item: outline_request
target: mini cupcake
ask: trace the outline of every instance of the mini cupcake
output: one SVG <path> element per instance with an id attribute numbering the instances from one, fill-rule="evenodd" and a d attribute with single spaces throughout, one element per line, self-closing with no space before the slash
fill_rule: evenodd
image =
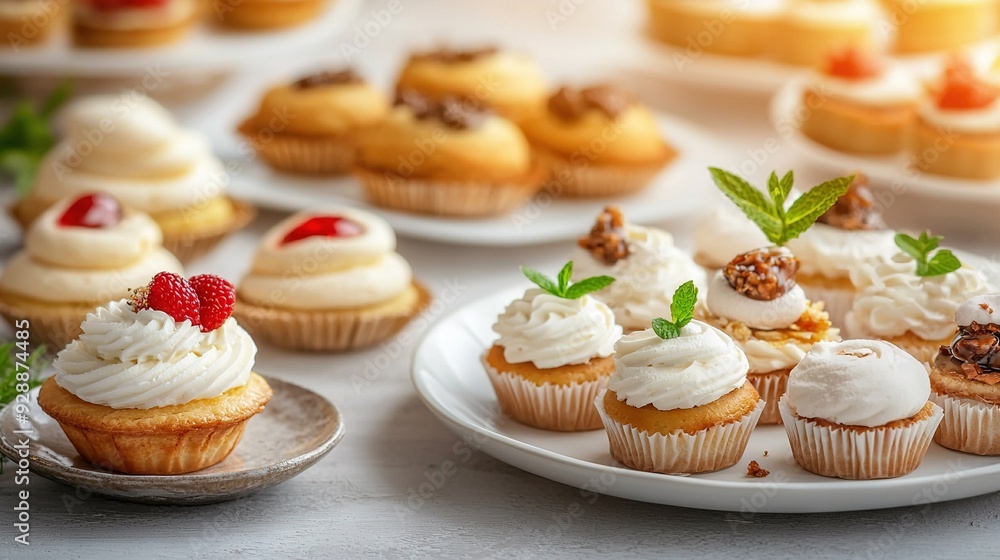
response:
<path id="1" fill-rule="evenodd" d="M 278 346 L 296 350 L 339 351 L 367 347 L 390 339 L 429 304 L 431 296 L 414 278 L 409 263 L 395 251 L 396 238 L 390 226 L 378 216 L 359 210 L 342 208 L 323 213 L 308 212 L 295 215 L 274 226 L 262 239 L 250 271 L 239 284 L 235 316 L 256 336 Z"/>
<path id="2" fill-rule="evenodd" d="M 605 394 L 594 401 L 608 434 L 611 454 L 619 462 L 632 469 L 670 474 L 710 472 L 726 468 L 738 462 L 764 407 L 759 395 L 747 378 L 748 364 L 746 356 L 728 336 L 707 324 L 691 319 L 698 294 L 693 282 L 687 282 L 672 295 L 675 302 L 670 321 L 660 318 L 654 321 L 651 328 L 624 336 L 615 346 L 614 371 Z"/>
<path id="3" fill-rule="evenodd" d="M 482 216 L 506 213 L 522 204 L 538 191 L 546 177 L 544 169 L 533 161 L 530 148 L 524 135 L 514 123 L 481 108 L 473 101 L 449 97 L 435 102 L 408 89 L 400 94 L 396 106 L 380 124 L 363 132 L 360 136 L 355 173 L 361 181 L 367 198 L 376 205 L 404 211 L 445 216 Z"/>
<path id="4" fill-rule="evenodd" d="M 199 14 L 196 0 L 75 0 L 72 5 L 74 41 L 78 46 L 104 48 L 123 48 L 159 46 L 178 42 L 186 36 Z"/>
<path id="5" fill-rule="evenodd" d="M 908 0 L 882 0 L 895 26 L 894 51 L 905 54 L 952 50 L 977 43 L 989 38 L 996 29 L 996 8 L 994 0 L 922 0 L 915 2 Z"/>
<path id="6" fill-rule="evenodd" d="M 887 342 L 870 340 L 850 340 L 838 343 L 820 343 L 815 345 L 790 374 L 787 393 L 780 402 L 783 421 L 796 462 L 805 469 L 822 476 L 862 480 L 898 477 L 910 473 L 919 466 L 942 419 L 942 409 L 928 400 L 929 382 L 924 366 L 908 354 Z"/>
<path id="7" fill-rule="evenodd" d="M 579 431 L 599 429 L 603 425 L 592 403 L 607 386 L 607 380 L 614 370 L 613 354 L 615 342 L 621 337 L 622 328 L 616 324 L 612 310 L 589 294 L 615 281 L 607 276 L 589 278 L 576 283 L 569 283 L 573 265 L 571 261 L 560 272 L 555 282 L 535 271 L 522 266 L 522 272 L 540 288 L 527 290 L 522 297 L 508 305 L 492 328 L 500 336 L 483 357 L 483 362 L 503 413 L 524 424 L 538 428 L 557 431 Z"/>
<path id="8" fill-rule="evenodd" d="M 930 379 L 932 398 L 944 411 L 944 419 L 934 438 L 940 445 L 955 450 L 978 455 L 1000 456 L 1000 385 L 1000 315 L 1000 293 L 974 297 L 960 305 L 954 316 L 960 330 L 949 345 L 942 346 L 931 364 Z"/>
<path id="9" fill-rule="evenodd" d="M 599 216 L 589 234 L 580 238 L 572 259 L 576 266 L 573 277 L 577 280 L 592 276 L 607 275 L 616 279 L 615 283 L 592 295 L 607 304 L 614 311 L 617 322 L 628 332 L 645 329 L 654 318 L 669 315 L 671 302 L 670 295 L 685 281 L 693 279 L 697 287 L 705 288 L 705 273 L 688 255 L 674 245 L 672 236 L 663 230 L 638 226 L 628 223 L 618 207 L 609 206 Z"/>
<path id="10" fill-rule="evenodd" d="M 272 87 L 265 95 L 256 114 L 244 121 L 239 128 L 240 133 L 249 141 L 259 155 L 275 169 L 295 173 L 320 175 L 344 173 L 353 165 L 358 132 L 379 123 L 390 111 L 390 104 L 382 93 L 366 83 L 350 69 L 337 72 L 325 72 L 305 77 L 291 84 Z"/>
<path id="11" fill-rule="evenodd" d="M 233 286 L 217 276 L 201 275 L 187 281 L 173 273 L 158 273 L 147 286 L 136 290 L 132 299 L 112 301 L 89 313 L 81 326 L 82 334 L 57 355 L 54 365 L 57 372 L 44 383 L 37 397 L 40 407 L 57 421 L 82 457 L 97 467 L 129 474 L 168 475 L 197 471 L 223 461 L 236 447 L 250 418 L 263 410 L 273 393 L 265 380 L 252 371 L 257 349 L 249 335 L 229 316 L 233 302 Z"/>
<path id="12" fill-rule="evenodd" d="M 241 29 L 258 30 L 268 30 L 292 27 L 304 24 L 317 18 L 327 4 L 327 0 L 214 0 L 214 14 L 220 23 L 227 26 Z"/>
<path id="13" fill-rule="evenodd" d="M 850 311 L 856 292 L 849 273 L 868 259 L 884 257 L 889 258 L 898 251 L 894 241 L 895 232 L 888 229 L 875 202 L 866 177 L 858 173 L 847 192 L 829 210 L 819 217 L 816 224 L 796 238 L 788 242 L 788 246 L 801 263 L 795 279 L 811 301 L 823 301 L 832 322 L 839 326 L 844 324 L 846 314 Z"/>
<path id="14" fill-rule="evenodd" d="M 544 103 L 548 87 L 546 79 L 534 60 L 529 56 L 501 50 L 495 47 L 487 47 L 470 50 L 457 50 L 446 48 L 412 55 L 401 71 L 396 84 L 397 91 L 413 90 L 430 99 L 440 101 L 447 97 L 463 98 L 476 100 L 480 105 L 491 108 L 501 115 L 516 122 L 540 111 Z"/>
<path id="15" fill-rule="evenodd" d="M 757 226 L 739 211 L 729 206 L 720 205 L 698 223 L 694 231 L 694 261 L 701 266 L 711 275 L 726 266 L 732 259 L 733 255 L 740 254 L 767 245 L 768 241 Z"/>
<path id="16" fill-rule="evenodd" d="M 983 274 L 967 265 L 963 265 L 949 250 L 936 250 L 942 238 L 924 232 L 919 238 L 897 233 L 897 243 L 902 251 L 890 257 L 878 257 L 866 261 L 851 271 L 851 280 L 857 291 L 852 307 L 845 319 L 845 327 L 852 337 L 876 338 L 885 340 L 903 349 L 922 362 L 933 361 L 941 346 L 949 345 L 957 330 L 953 318 L 959 306 L 970 298 L 987 292 L 987 282 Z"/>
<path id="17" fill-rule="evenodd" d="M 601 85 L 578 89 L 563 87 L 548 99 L 545 111 L 522 122 L 521 126 L 532 145 L 550 170 L 559 194 L 582 197 L 602 197 L 626 195 L 643 189 L 678 153 L 662 138 L 655 116 L 632 96 L 609 85 Z"/>
<path id="18" fill-rule="evenodd" d="M 25 228 L 45 210 L 61 199 L 92 192 L 106 192 L 119 200 L 123 206 L 147 213 L 156 221 L 163 233 L 164 246 L 184 262 L 204 254 L 225 237 L 249 223 L 256 211 L 250 206 L 227 197 L 225 191 L 230 179 L 222 163 L 213 155 L 207 139 L 200 134 L 182 129 L 165 109 L 148 98 L 129 99 L 124 97 L 96 96 L 80 100 L 69 108 L 63 127 L 67 137 L 47 154 L 40 165 L 34 186 L 28 196 L 19 200 L 13 210 L 14 216 Z"/>
<path id="19" fill-rule="evenodd" d="M 64 23 L 64 2 L 57 0 L 0 0 L 0 35 L 7 45 L 16 49 L 22 46 L 30 46 L 42 44 L 49 40 Z"/>
<path id="20" fill-rule="evenodd" d="M 902 67 L 887 65 L 873 55 L 853 48 L 846 48 L 830 54 L 822 71 L 815 73 L 804 93 L 802 102 L 805 118 L 801 121 L 800 130 L 804 135 L 821 144 L 842 152 L 868 154 L 887 154 L 899 152 L 906 147 L 915 119 L 918 102 L 922 92 L 918 80 Z"/>
<path id="21" fill-rule="evenodd" d="M 877 0 L 796 0 L 790 3 L 777 22 L 773 36 L 762 40 L 768 42 L 770 55 L 784 63 L 808 66 L 819 66 L 831 51 L 851 47 L 863 50 L 871 50 L 878 46 L 879 23 L 883 15 Z"/>
<path id="22" fill-rule="evenodd" d="M 97 193 L 63 201 L 51 208 L 32 224 L 25 237 L 26 248 L 12 257 L 6 264 L 0 278 L 0 313 L 12 325 L 23 319 L 30 320 L 32 336 L 38 341 L 60 349 L 79 335 L 81 323 L 89 312 L 99 305 L 127 297 L 131 288 L 145 282 L 159 271 L 182 272 L 181 263 L 162 246 L 162 236 L 156 223 L 146 215 L 131 209 L 124 210 L 112 196 Z"/>
<path id="23" fill-rule="evenodd" d="M 650 29 L 653 36 L 662 41 L 682 48 L 695 48 L 699 52 L 741 57 L 756 57 L 767 51 L 767 42 L 761 38 L 774 37 L 778 19 L 787 7 L 788 0 L 745 1 L 733 0 L 647 0 Z"/>

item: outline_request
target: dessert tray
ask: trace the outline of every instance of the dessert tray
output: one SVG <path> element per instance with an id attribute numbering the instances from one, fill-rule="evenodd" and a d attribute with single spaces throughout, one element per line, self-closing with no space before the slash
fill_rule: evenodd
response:
<path id="1" fill-rule="evenodd" d="M 226 151 L 220 152 L 229 169 L 238 169 L 231 176 L 232 195 L 271 209 L 292 212 L 317 209 L 326 206 L 348 205 L 377 212 L 389 222 L 399 235 L 447 243 L 482 246 L 519 246 L 570 239 L 582 234 L 580 217 L 595 215 L 608 203 L 618 204 L 636 223 L 655 223 L 696 213 L 708 198 L 691 191 L 699 185 L 708 185 L 706 168 L 714 161 L 718 161 L 717 149 L 710 137 L 697 126 L 675 117 L 661 114 L 658 121 L 665 138 L 680 150 L 680 155 L 655 178 L 649 188 L 632 196 L 601 199 L 571 199 L 552 197 L 544 192 L 511 214 L 484 218 L 448 218 L 404 213 L 372 206 L 365 201 L 359 184 L 352 177 L 308 178 L 275 172 L 260 161 L 226 157 Z"/>
<path id="2" fill-rule="evenodd" d="M 209 468 L 189 474 L 166 476 L 125 475 L 99 469 L 82 460 L 57 423 L 36 405 L 37 389 L 33 391 L 28 414 L 32 426 L 30 463 L 33 474 L 98 494 L 126 501 L 152 504 L 199 505 L 236 499 L 288 480 L 309 467 L 329 452 L 344 436 L 344 424 L 338 410 L 322 396 L 293 384 L 270 377 L 266 380 L 275 393 L 265 410 L 249 422 L 243 438 L 232 454 L 223 462 Z M 10 405 L 0 413 L 0 453 L 16 461 L 17 451 L 14 446 L 22 436 L 13 432 L 22 429 L 15 416 L 15 405 Z"/>
<path id="3" fill-rule="evenodd" d="M 79 75 L 83 73 L 89 78 L 128 75 L 151 75 L 155 79 L 162 79 L 162 72 L 179 69 L 185 72 L 230 71 L 235 66 L 248 66 L 256 64 L 263 59 L 274 59 L 308 50 L 329 43 L 348 28 L 363 4 L 363 0 L 330 0 L 329 6 L 313 20 L 297 27 L 273 31 L 232 31 L 206 23 L 198 24 L 184 40 L 172 45 L 142 49 L 93 49 L 73 47 L 68 33 L 62 33 L 46 44 L 35 47 L 25 47 L 14 53 L 9 52 L 0 57 L 0 73 L 12 73 L 24 75 Z"/>
<path id="4" fill-rule="evenodd" d="M 470 445 L 523 470 L 581 489 L 581 496 L 591 501 L 601 494 L 654 503 L 736 512 L 745 517 L 759 512 L 792 513 L 847 511 L 920 505 L 975 496 L 1000 490 L 1000 458 L 982 457 L 955 452 L 933 444 L 919 469 L 897 479 L 857 481 L 826 478 L 805 471 L 795 463 L 782 426 L 760 426 L 754 431 L 744 455 L 735 466 L 711 474 L 676 476 L 634 471 L 616 464 L 609 452 L 605 430 L 576 433 L 551 432 L 528 427 L 502 415 L 479 357 L 496 337 L 489 327 L 508 302 L 519 296 L 522 290 L 507 290 L 462 307 L 436 325 L 419 344 L 413 363 L 412 378 L 421 399 L 438 418 Z M 746 476 L 748 461 L 755 460 L 771 474 L 764 478 L 750 478 Z"/>

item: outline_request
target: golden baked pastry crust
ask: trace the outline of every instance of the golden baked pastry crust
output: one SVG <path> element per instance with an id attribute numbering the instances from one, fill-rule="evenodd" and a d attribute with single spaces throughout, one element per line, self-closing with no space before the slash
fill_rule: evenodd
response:
<path id="1" fill-rule="evenodd" d="M 799 271 L 796 275 L 796 282 L 804 287 L 809 286 L 829 290 L 843 290 L 854 291 L 854 287 L 848 276 L 834 277 L 828 277 L 817 274 L 805 274 Z"/>
<path id="2" fill-rule="evenodd" d="M 605 413 L 611 418 L 623 424 L 628 424 L 641 431 L 666 435 L 681 431 L 692 434 L 711 427 L 738 421 L 752 412 L 758 404 L 760 395 L 748 380 L 740 387 L 709 404 L 688 409 L 681 409 L 662 411 L 650 404 L 640 408 L 633 407 L 618 399 L 617 394 L 609 388 L 604 397 Z"/>
<path id="3" fill-rule="evenodd" d="M 564 386 L 594 381 L 609 377 L 615 370 L 613 358 L 609 357 L 602 358 L 595 357 L 585 364 L 575 364 L 545 369 L 537 368 L 533 363 L 529 362 L 514 364 L 508 362 L 504 357 L 504 348 L 495 344 L 488 352 L 485 357 L 487 364 L 499 372 L 512 374 L 527 380 L 538 386 L 546 384 Z"/>
<path id="4" fill-rule="evenodd" d="M 964 376 L 944 371 L 932 363 L 929 375 L 932 392 L 958 398 L 973 399 L 987 404 L 996 405 L 1000 404 L 1000 384 L 992 385 L 970 379 Z"/>
<path id="5" fill-rule="evenodd" d="M 787 329 L 761 330 L 751 328 L 742 323 L 735 321 L 728 322 L 711 314 L 706 310 L 702 311 L 709 323 L 723 331 L 731 337 L 739 344 L 744 344 L 752 338 L 768 342 L 776 346 L 782 346 L 786 344 L 802 344 L 811 346 L 817 342 L 825 341 L 830 339 L 832 324 L 822 302 L 809 302 L 806 310 L 800 318 Z"/>
<path id="6" fill-rule="evenodd" d="M 279 1 L 269 0 L 216 0 L 213 12 L 214 17 L 226 25 L 234 27 L 249 29 L 276 29 L 298 25 L 315 18 L 326 4 L 325 0 L 283 0 Z"/>
<path id="7" fill-rule="evenodd" d="M 856 432 L 865 432 L 873 430 L 903 428 L 927 419 L 933 416 L 935 404 L 929 400 L 916 414 L 910 417 L 875 427 L 859 426 L 840 424 L 823 419 L 817 418 L 809 418 L 797 415 L 796 413 L 796 417 L 814 423 L 819 426 L 832 429 L 846 430 Z"/>
<path id="8" fill-rule="evenodd" d="M 995 179 L 1000 177 L 1000 132 L 989 134 L 974 134 L 944 131 L 918 118 L 912 151 L 914 167 L 925 172 L 940 175 L 972 179 Z M 932 154 L 932 157 L 922 157 L 922 154 Z"/>
<path id="9" fill-rule="evenodd" d="M 850 153 L 886 154 L 898 152 L 905 148 L 907 139 L 915 118 L 915 104 L 872 107 L 862 105 L 845 100 L 825 96 L 809 88 L 803 95 L 803 106 L 809 111 L 808 116 L 802 121 L 800 129 L 804 135 L 821 144 L 839 151 Z"/>
<path id="10" fill-rule="evenodd" d="M 76 45 L 87 47 L 104 48 L 122 48 L 154 46 L 171 44 L 182 40 L 194 23 L 194 19 L 188 19 L 169 26 L 140 29 L 123 29 L 93 28 L 76 22 L 73 27 L 73 38 Z"/>

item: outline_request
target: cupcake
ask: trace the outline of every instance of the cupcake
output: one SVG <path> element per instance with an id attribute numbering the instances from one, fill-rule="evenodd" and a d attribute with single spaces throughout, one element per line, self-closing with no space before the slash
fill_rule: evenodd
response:
<path id="1" fill-rule="evenodd" d="M 8 45 L 16 50 L 20 47 L 38 45 L 47 42 L 64 22 L 63 7 L 65 3 L 58 0 L 0 0 L 0 35 Z"/>
<path id="2" fill-rule="evenodd" d="M 198 8 L 196 0 L 74 0 L 72 6 L 74 43 L 81 47 L 118 48 L 149 47 L 176 43 L 185 37 L 197 18 Z"/>
<path id="3" fill-rule="evenodd" d="M 853 48 L 848 48 L 832 52 L 821 71 L 815 73 L 803 95 L 802 110 L 805 117 L 801 122 L 800 129 L 803 134 L 816 142 L 841 152 L 865 154 L 888 154 L 898 152 L 905 148 L 914 123 L 921 87 L 916 78 L 901 67 L 887 65 L 870 53 Z"/>
<path id="4" fill-rule="evenodd" d="M 709 325 L 692 319 L 698 289 L 689 281 L 675 292 L 671 320 L 657 318 L 650 328 L 624 336 L 615 346 L 614 370 L 605 393 L 594 402 L 608 434 L 611 453 L 615 460 L 632 469 L 670 474 L 710 472 L 726 468 L 738 462 L 764 407 L 759 395 L 747 378 L 748 359 L 730 337 Z"/>
<path id="5" fill-rule="evenodd" d="M 842 325 L 855 297 L 856 290 L 849 277 L 852 270 L 871 258 L 890 257 L 898 251 L 894 241 L 895 232 L 886 227 L 880 209 L 876 205 L 866 177 L 858 173 L 854 178 L 849 189 L 832 207 L 819 217 L 816 224 L 788 243 L 788 247 L 801 263 L 795 279 L 811 301 L 823 301 L 832 322 L 836 325 Z"/>
<path id="6" fill-rule="evenodd" d="M 253 30 L 269 30 L 285 28 L 301 25 L 317 18 L 327 4 L 326 0 L 214 0 L 214 13 L 219 22 L 229 27 Z"/>
<path id="7" fill-rule="evenodd" d="M 987 282 L 982 273 L 962 263 L 948 250 L 936 250 L 942 238 L 923 232 L 918 239 L 902 234 L 897 234 L 897 243 L 901 251 L 890 257 L 872 258 L 851 271 L 851 281 L 857 291 L 853 304 L 845 319 L 845 328 L 852 337 L 883 339 L 903 349 L 922 362 L 933 361 L 941 346 L 949 345 L 957 330 L 953 318 L 959 306 L 970 298 L 987 292 Z"/>
<path id="8" fill-rule="evenodd" d="M 959 306 L 954 317 L 960 331 L 949 344 L 942 346 L 931 364 L 930 379 L 932 398 L 944 410 L 944 419 L 934 439 L 940 445 L 955 450 L 978 455 L 1000 456 L 1000 385 L 1000 315 L 1000 293 L 973 297 Z"/>
<path id="9" fill-rule="evenodd" d="M 895 26 L 895 38 L 893 47 L 896 52 L 905 54 L 952 50 L 988 39 L 996 29 L 996 8 L 994 0 L 922 0 L 915 2 L 908 0 L 882 0 Z"/>
<path id="10" fill-rule="evenodd" d="M 654 114 L 631 95 L 608 85 L 599 85 L 580 89 L 563 87 L 550 97 L 543 112 L 523 121 L 521 125 L 529 141 L 550 170 L 561 195 L 580 197 L 604 197 L 631 194 L 648 186 L 653 178 L 678 154 L 663 138 Z"/>
<path id="11" fill-rule="evenodd" d="M 618 207 L 608 206 L 598 217 L 589 234 L 580 238 L 572 258 L 575 264 L 574 279 L 578 280 L 592 276 L 606 275 L 616 278 L 616 282 L 592 295 L 613 309 L 618 324 L 628 332 L 645 329 L 654 318 L 668 315 L 671 303 L 670 295 L 685 281 L 694 278 L 695 285 L 701 288 L 705 287 L 705 274 L 687 254 L 674 245 L 672 236 L 666 231 L 634 225 L 627 222 Z"/>
<path id="12" fill-rule="evenodd" d="M 391 227 L 379 217 L 360 210 L 341 208 L 322 213 L 308 212 L 294 215 L 275 226 L 261 240 L 250 271 L 239 283 L 235 315 L 255 336 L 281 347 L 298 350 L 337 351 L 367 347 L 390 339 L 429 304 L 431 296 L 414 278 L 409 263 L 395 251 L 396 239 Z"/>
<path id="13" fill-rule="evenodd" d="M 706 272 L 713 275 L 728 264 L 734 255 L 739 254 L 767 245 L 768 241 L 757 226 L 738 210 L 728 206 L 719 205 L 698 223 L 694 231 L 694 261 L 704 268 Z"/>
<path id="14" fill-rule="evenodd" d="M 521 423 L 538 428 L 557 431 L 579 431 L 599 429 L 602 423 L 592 403 L 607 386 L 607 382 L 615 367 L 612 358 L 615 342 L 621 337 L 622 328 L 616 324 L 610 308 L 589 294 L 612 283 L 613 279 L 605 276 L 589 278 L 576 283 L 569 283 L 573 265 L 571 261 L 561 271 L 556 282 L 524 266 L 521 271 L 539 287 L 527 290 L 522 297 L 508 305 L 492 328 L 500 336 L 482 358 L 502 412 Z"/>
<path id="15" fill-rule="evenodd" d="M 745 1 L 733 0 L 647 0 L 650 30 L 653 36 L 662 41 L 678 47 L 693 48 L 700 52 L 739 57 L 755 57 L 765 53 L 767 44 L 762 38 L 774 37 L 778 18 L 787 7 L 788 0 Z"/>
<path id="16" fill-rule="evenodd" d="M 787 393 L 780 401 L 781 414 L 795 460 L 803 468 L 821 476 L 862 480 L 898 477 L 910 473 L 919 466 L 942 419 L 942 409 L 928 400 L 929 382 L 924 366 L 905 352 L 887 342 L 871 340 L 850 340 L 839 343 L 825 342 L 816 344 L 790 374 Z"/>
<path id="17" fill-rule="evenodd" d="M 768 41 L 771 56 L 782 62 L 790 64 L 809 66 L 819 66 L 831 51 L 848 47 L 872 51 L 877 45 L 879 23 L 883 15 L 877 0 L 796 0 L 789 3 L 788 9 L 779 17 L 772 39 Z"/>
<path id="18" fill-rule="evenodd" d="M 0 313 L 12 326 L 25 318 L 31 323 L 31 334 L 37 341 L 60 349 L 79 335 L 81 322 L 98 305 L 128 297 L 130 289 L 147 281 L 158 271 L 182 272 L 181 263 L 163 247 L 160 229 L 146 214 L 130 209 L 123 210 L 113 196 L 97 193 L 61 201 L 41 215 L 30 227 L 25 238 L 26 248 L 8 260 L 0 277 Z"/>
<path id="19" fill-rule="evenodd" d="M 164 246 L 182 261 L 188 261 L 207 252 L 226 236 L 247 224 L 255 214 L 253 208 L 224 195 L 230 178 L 222 163 L 213 155 L 207 139 L 199 134 L 182 129 L 165 109 L 146 97 L 133 98 L 106 96 L 96 96 L 79 100 L 68 109 L 63 128 L 68 136 L 47 154 L 40 165 L 35 183 L 29 195 L 18 201 L 12 212 L 24 228 L 45 210 L 61 199 L 99 191 L 112 195 L 126 207 L 147 213 L 156 221 L 163 233 Z"/>
<path id="20" fill-rule="evenodd" d="M 305 77 L 291 84 L 276 86 L 267 91 L 256 113 L 241 124 L 239 130 L 263 159 L 276 170 L 295 173 L 319 175 L 346 173 L 353 164 L 358 132 L 379 123 L 390 110 L 389 102 L 381 92 L 366 83 L 350 69 L 337 72 L 323 72 Z M 292 115 L 285 120 L 279 116 L 285 114 Z"/>
<path id="21" fill-rule="evenodd" d="M 378 206 L 411 212 L 447 216 L 479 216 L 503 214 L 521 205 L 538 191 L 546 177 L 544 169 L 533 161 L 529 144 L 517 125 L 478 106 L 472 101 L 449 97 L 434 101 L 407 89 L 397 98 L 397 105 L 381 123 L 361 133 L 355 171 L 369 200 Z"/>
<path id="22" fill-rule="evenodd" d="M 273 393 L 265 380 L 252 371 L 257 349 L 249 335 L 229 315 L 233 301 L 232 285 L 217 276 L 201 275 L 187 281 L 173 273 L 158 273 L 147 286 L 136 290 L 132 299 L 111 301 L 89 313 L 81 326 L 82 334 L 57 355 L 54 365 L 56 373 L 44 383 L 37 396 L 40 407 L 58 422 L 83 459 L 98 467 L 127 474 L 168 475 L 197 471 L 223 461 L 239 443 L 248 420 L 263 409 Z"/>
<path id="23" fill-rule="evenodd" d="M 473 99 L 481 105 L 491 108 L 501 115 L 516 122 L 539 111 L 543 106 L 548 87 L 546 79 L 534 60 L 526 55 L 509 52 L 492 47 L 467 50 L 457 50 L 446 48 L 412 55 L 402 69 L 396 83 L 397 91 L 413 90 L 432 100 L 440 101 L 447 97 Z"/>

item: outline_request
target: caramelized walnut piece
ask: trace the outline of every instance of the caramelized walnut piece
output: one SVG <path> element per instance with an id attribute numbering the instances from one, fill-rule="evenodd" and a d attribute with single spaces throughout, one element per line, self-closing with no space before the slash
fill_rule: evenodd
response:
<path id="1" fill-rule="evenodd" d="M 489 110 L 483 107 L 475 99 L 446 96 L 439 100 L 433 100 L 411 89 L 405 88 L 397 92 L 395 105 L 404 105 L 410 108 L 418 120 L 437 119 L 450 128 L 456 130 L 466 130 L 475 129 L 482 125 L 491 114 Z"/>
<path id="2" fill-rule="evenodd" d="M 756 460 L 751 460 L 748 465 L 747 470 L 747 476 L 753 478 L 760 478 L 767 477 L 771 472 L 766 469 L 762 468 Z M 766 451 L 765 454 L 766 457 Z"/>
<path id="3" fill-rule="evenodd" d="M 363 79 L 351 69 L 346 69 L 335 72 L 325 71 L 303 77 L 292 84 L 296 89 L 307 89 L 330 85 L 336 85 L 356 83 L 361 83 Z"/>
<path id="4" fill-rule="evenodd" d="M 848 190 L 837 201 L 829 210 L 818 218 L 818 221 L 836 228 L 851 231 L 862 231 L 885 230 L 887 226 L 880 211 L 876 208 L 873 194 L 869 186 L 867 176 L 858 173 Z"/>
<path id="5" fill-rule="evenodd" d="M 442 47 L 433 51 L 413 54 L 412 59 L 432 61 L 450 64 L 471 62 L 481 58 L 491 56 L 499 52 L 498 48 L 494 46 L 490 46 L 474 49 L 454 49 L 447 47 Z"/>
<path id="6" fill-rule="evenodd" d="M 724 267 L 723 274 L 730 286 L 740 294 L 751 299 L 766 301 L 777 299 L 795 287 L 795 276 L 799 266 L 799 260 L 785 249 L 778 247 L 769 247 L 751 251 L 737 256 Z"/>
<path id="7" fill-rule="evenodd" d="M 579 120 L 589 109 L 597 109 L 610 118 L 615 118 L 626 111 L 630 107 L 636 103 L 635 97 L 610 85 L 599 85 L 581 89 L 562 87 L 548 99 L 548 109 L 559 118 L 568 121 Z"/>
<path id="8" fill-rule="evenodd" d="M 597 218 L 595 224 L 588 235 L 579 238 L 578 245 L 591 253 L 595 259 L 599 260 L 609 265 L 613 265 L 629 255 L 629 251 L 624 217 L 620 209 L 616 206 L 608 206 Z"/>
<path id="9" fill-rule="evenodd" d="M 1000 326 L 993 324 L 981 325 L 973 321 L 970 325 L 961 327 L 949 346 L 941 347 L 941 353 L 964 365 L 974 365 L 978 368 L 986 368 L 990 370 L 1000 370 Z"/>

